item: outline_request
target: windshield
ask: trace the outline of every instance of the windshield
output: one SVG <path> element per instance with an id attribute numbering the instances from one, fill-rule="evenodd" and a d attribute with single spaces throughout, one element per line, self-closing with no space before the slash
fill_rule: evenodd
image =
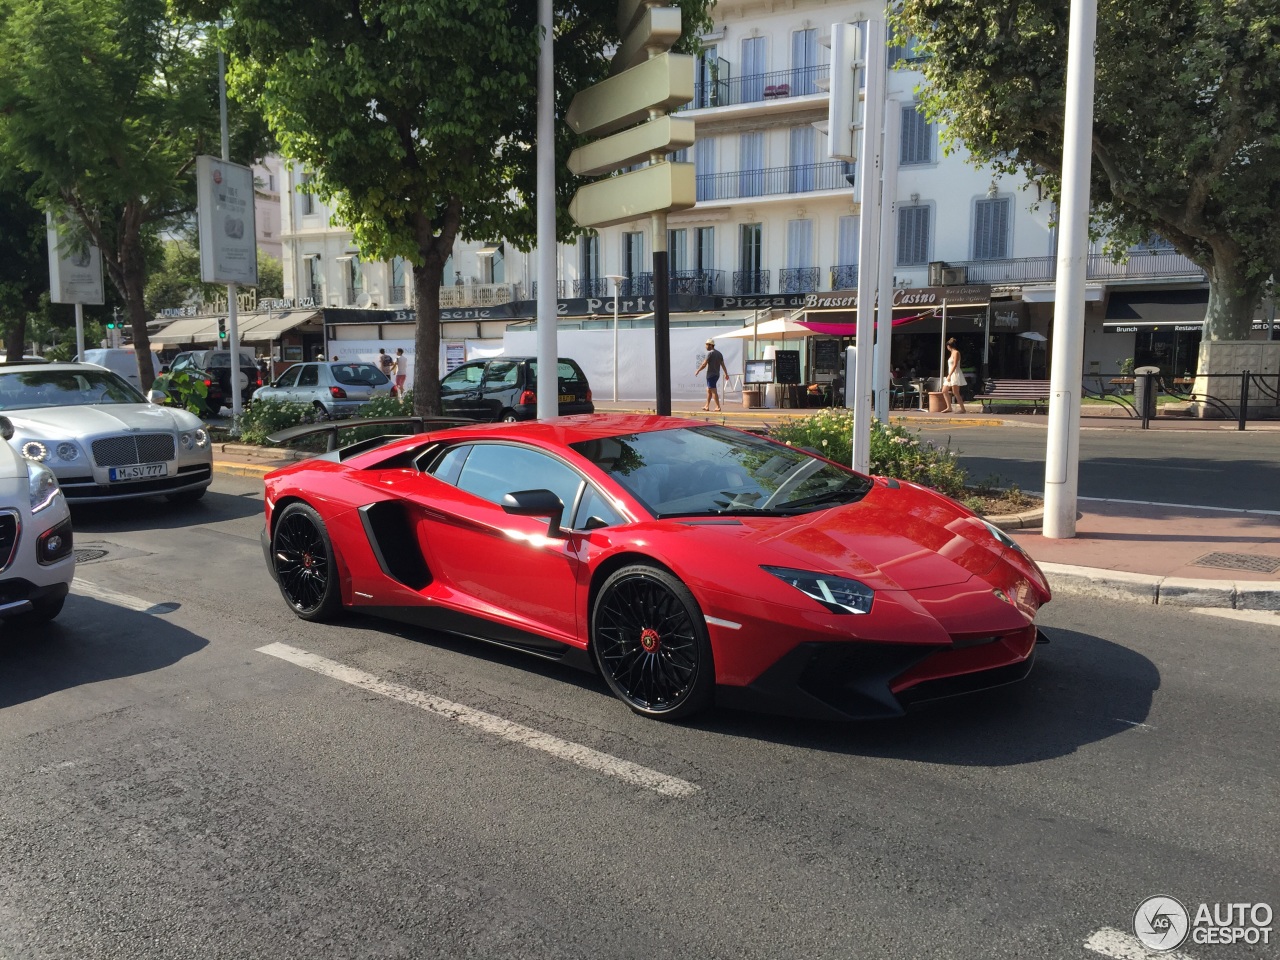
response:
<path id="1" fill-rule="evenodd" d="M 115 374 L 106 370 L 53 370 L 0 372 L 0 411 L 94 404 L 140 404 L 148 402 L 135 388 Z"/>
<path id="2" fill-rule="evenodd" d="M 658 517 L 761 514 L 786 515 L 808 512 L 858 501 L 871 489 L 872 480 L 795 448 L 723 427 L 709 425 L 641 433 L 585 441 L 572 445 L 575 450 L 603 470 Z"/>

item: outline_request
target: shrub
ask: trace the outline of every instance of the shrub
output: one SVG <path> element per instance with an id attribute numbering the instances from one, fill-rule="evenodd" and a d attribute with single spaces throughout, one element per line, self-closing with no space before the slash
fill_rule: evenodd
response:
<path id="1" fill-rule="evenodd" d="M 267 399 L 255 399 L 236 422 L 233 433 L 238 433 L 239 441 L 250 444 L 266 445 L 270 435 L 286 428 L 316 421 L 315 410 L 308 404 L 271 398 Z"/>
<path id="2" fill-rule="evenodd" d="M 957 499 L 964 495 L 966 475 L 949 446 L 922 439 L 901 426 L 888 424 L 872 419 L 870 441 L 870 473 L 917 482 Z M 794 446 L 807 447 L 838 463 L 849 464 L 852 459 L 853 413 L 846 408 L 824 409 L 817 414 L 774 425 L 769 432 L 771 438 Z"/>

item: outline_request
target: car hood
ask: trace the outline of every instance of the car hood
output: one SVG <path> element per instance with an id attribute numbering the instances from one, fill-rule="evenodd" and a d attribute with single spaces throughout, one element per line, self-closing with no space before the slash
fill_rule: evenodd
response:
<path id="1" fill-rule="evenodd" d="M 687 518 L 677 522 L 701 528 L 708 536 L 740 538 L 758 547 L 750 553 L 761 562 L 851 577 L 883 590 L 897 588 L 909 590 L 954 584 L 991 573 L 1005 551 L 980 520 L 962 506 L 931 491 L 905 484 L 895 489 L 879 484 L 860 502 L 799 517 L 740 516 L 731 521 Z"/>
<path id="2" fill-rule="evenodd" d="M 187 411 L 167 408 L 149 404 L 107 404 L 40 408 L 7 412 L 15 428 L 15 438 L 19 436 L 37 437 L 41 439 L 72 439 L 88 435 L 135 431 L 141 432 L 158 431 L 191 430 L 203 425 L 199 419 Z"/>
<path id="3" fill-rule="evenodd" d="M 0 480 L 24 479 L 29 475 L 25 460 L 12 449 L 8 444 L 0 442 Z"/>

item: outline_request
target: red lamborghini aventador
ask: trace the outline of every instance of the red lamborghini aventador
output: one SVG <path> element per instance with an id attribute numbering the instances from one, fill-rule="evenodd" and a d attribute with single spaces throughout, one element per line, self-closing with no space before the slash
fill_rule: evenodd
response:
<path id="1" fill-rule="evenodd" d="M 383 442 L 366 442 L 278 470 L 266 477 L 264 553 L 288 605 L 303 619 L 322 620 L 345 608 L 466 635 L 598 671 L 615 695 L 639 714 L 665 718 L 684 717 L 713 702 L 812 717 L 853 719 L 900 715 L 912 703 L 1013 682 L 1028 674 L 1039 635 L 1034 616 L 1051 595 L 1041 570 L 1008 536 L 955 502 L 916 484 L 862 475 L 802 450 L 722 426 L 657 416 L 593 415 L 545 421 L 450 427 Z"/>

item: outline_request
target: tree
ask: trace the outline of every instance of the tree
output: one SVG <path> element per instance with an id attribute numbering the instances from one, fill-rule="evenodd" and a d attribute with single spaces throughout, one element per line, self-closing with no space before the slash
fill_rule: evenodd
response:
<path id="1" fill-rule="evenodd" d="M 1280 0 L 1099 0 L 1091 194 L 1096 224 L 1121 248 L 1158 234 L 1206 271 L 1210 282 L 1206 335 L 1211 340 L 1247 339 L 1253 314 L 1272 275 L 1280 265 L 1280 79 Z M 949 138 L 963 143 L 977 163 L 1043 180 L 1055 191 L 1061 169 L 1069 8 L 1067 0 L 904 0 L 895 24 L 900 37 L 916 37 L 928 86 L 922 93 L 929 115 L 947 125 Z"/>
<path id="2" fill-rule="evenodd" d="M 258 283 L 256 289 L 258 299 L 267 298 L 282 298 L 284 289 L 283 280 L 283 265 L 280 259 L 271 256 L 260 248 L 257 253 L 258 265 Z"/>
<path id="3" fill-rule="evenodd" d="M 45 217 L 30 204 L 25 197 L 35 178 L 16 174 L 8 177 L 0 185 L 0 257 L 0 334 L 3 338 L 3 351 L 14 358 L 22 356 L 27 339 L 28 316 L 42 308 L 42 299 L 47 308 L 49 285 Z"/>
<path id="4" fill-rule="evenodd" d="M 365 259 L 403 257 L 412 264 L 417 313 L 414 412 L 430 416 L 439 413 L 440 290 L 444 266 L 456 239 L 503 239 L 526 251 L 535 241 L 536 74 L 539 45 L 535 2 L 509 0 L 462 4 L 452 0 L 371 0 L 354 6 L 347 0 L 313 0 L 305 4 L 282 4 L 275 0 L 227 0 L 187 0 L 208 19 L 229 12 L 228 43 L 233 55 L 230 85 L 239 97 L 257 97 L 282 150 L 314 172 L 312 187 L 351 229 Z M 575 91 L 603 79 L 609 67 L 605 49 L 616 40 L 616 0 L 560 1 L 556 33 L 556 113 L 562 117 Z M 564 123 L 557 123 L 557 224 L 561 238 L 573 233 L 566 206 L 577 183 L 563 168 L 575 138 Z M 705 22 L 706 0 L 681 0 L 688 38 Z"/>
<path id="5" fill-rule="evenodd" d="M 165 0 L 0 0 L 0 159 L 36 178 L 28 197 L 38 208 L 55 207 L 68 214 L 101 249 L 107 276 L 125 303 L 136 346 L 142 385 L 148 388 L 155 377 L 148 337 L 145 295 L 148 237 L 194 213 L 194 159 L 199 154 L 219 151 L 216 52 L 205 32 L 192 24 L 170 19 Z M 238 110 L 232 156 L 251 160 L 260 155 L 265 144 L 264 129 L 252 115 Z"/>
<path id="6" fill-rule="evenodd" d="M 166 309 L 180 308 L 193 301 L 202 303 L 211 302 L 226 295 L 226 287 L 202 282 L 200 275 L 200 257 L 198 248 L 190 238 L 179 237 L 162 242 L 158 262 L 149 270 L 145 288 L 145 301 L 148 313 L 154 315 Z"/>

